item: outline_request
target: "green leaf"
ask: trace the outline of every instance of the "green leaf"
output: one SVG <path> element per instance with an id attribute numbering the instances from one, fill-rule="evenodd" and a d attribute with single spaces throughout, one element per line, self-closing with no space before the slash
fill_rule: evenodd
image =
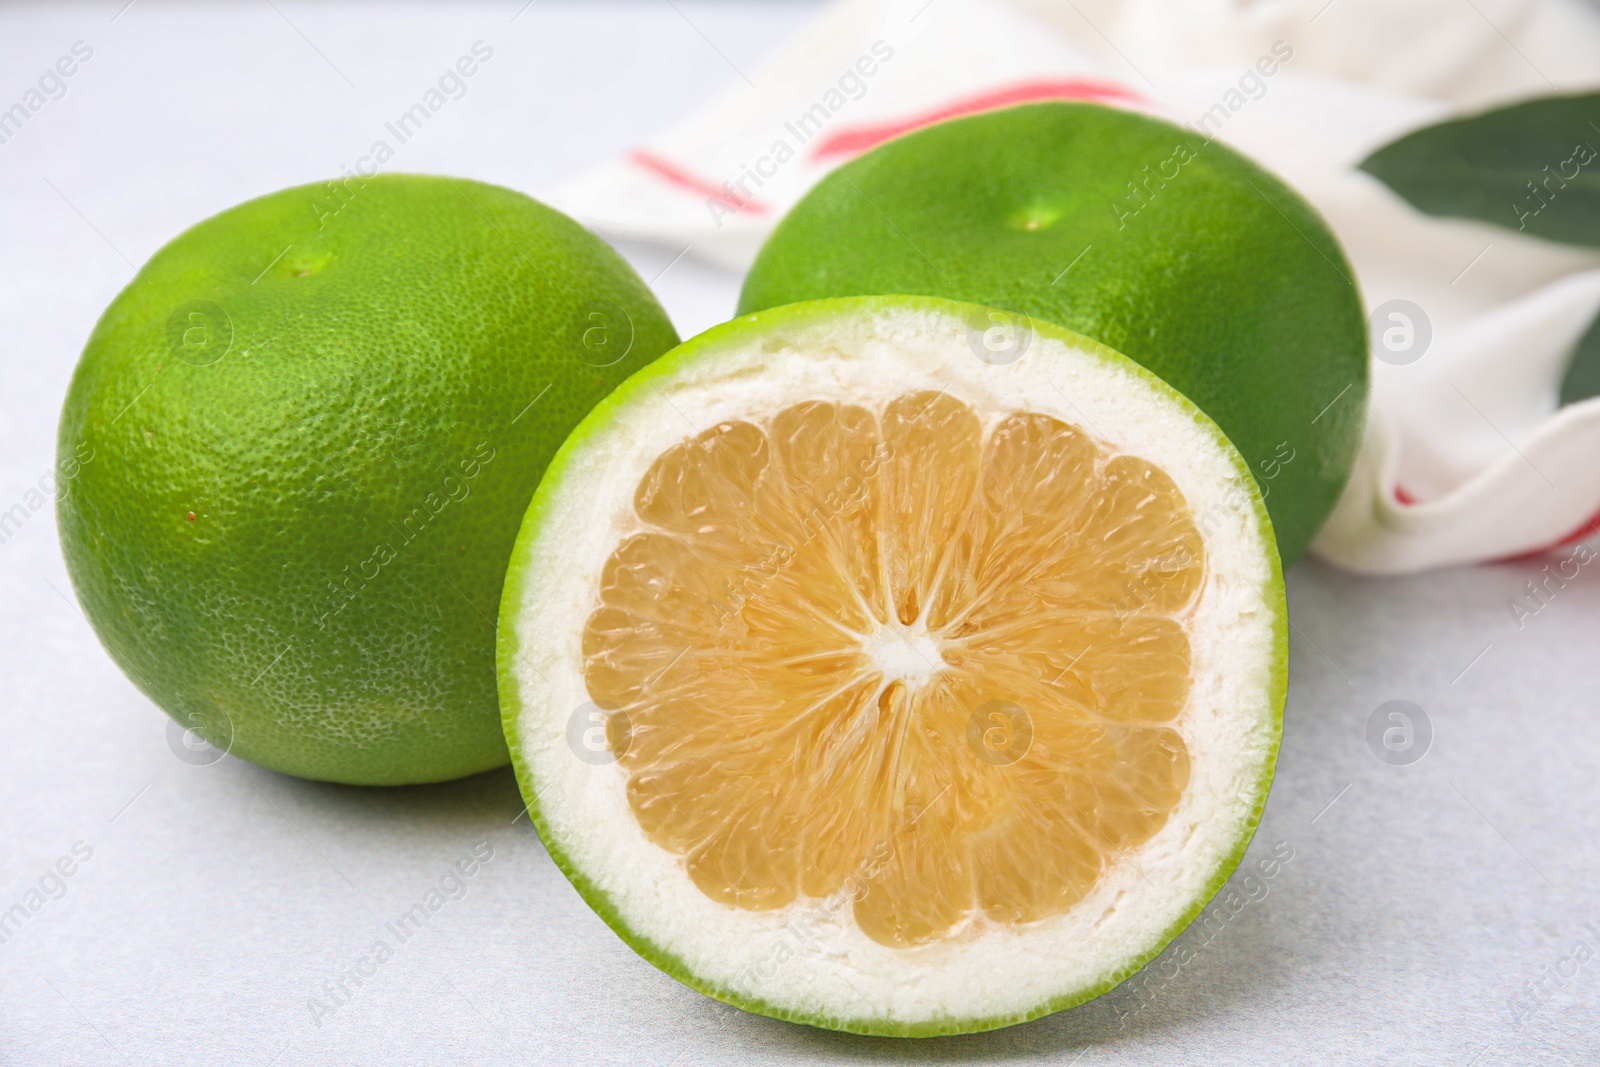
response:
<path id="1" fill-rule="evenodd" d="M 1600 317 L 1597 317 L 1577 344 L 1561 386 L 1559 398 L 1561 407 L 1600 395 Z"/>
<path id="2" fill-rule="evenodd" d="M 1376 151 L 1360 165 L 1421 211 L 1433 215 L 1475 219 L 1559 242 L 1600 247 L 1600 92 L 1579 95 L 1546 97 L 1418 130 Z"/>

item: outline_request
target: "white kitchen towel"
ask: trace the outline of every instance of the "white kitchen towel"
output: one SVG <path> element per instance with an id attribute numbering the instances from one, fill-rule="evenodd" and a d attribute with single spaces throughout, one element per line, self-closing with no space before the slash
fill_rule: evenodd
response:
<path id="1" fill-rule="evenodd" d="M 1600 86 L 1600 8 L 1572 0 L 841 0 L 760 71 L 741 71 L 738 86 L 676 129 L 554 191 L 554 203 L 609 236 L 654 242 L 742 270 L 781 215 L 828 170 L 898 133 L 944 118 L 1025 101 L 1072 98 L 1147 111 L 1231 144 L 1284 177 L 1323 212 L 1347 249 L 1372 319 L 1375 355 L 1368 430 L 1352 481 L 1312 549 L 1328 560 L 1361 573 L 1398 573 L 1535 552 L 1590 532 L 1600 509 L 1600 398 L 1559 408 L 1558 391 L 1571 351 L 1600 310 L 1600 251 L 1549 242 L 1487 224 L 1424 215 L 1357 166 L 1371 151 L 1416 128 L 1514 100 Z"/>

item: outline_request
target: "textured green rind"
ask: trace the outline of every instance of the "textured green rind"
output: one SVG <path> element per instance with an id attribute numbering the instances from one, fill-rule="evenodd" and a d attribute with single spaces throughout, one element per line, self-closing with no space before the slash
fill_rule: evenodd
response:
<path id="1" fill-rule="evenodd" d="M 1263 609 L 1273 612 L 1273 656 L 1266 685 L 1272 738 L 1270 755 L 1255 785 L 1260 791 L 1235 848 L 1182 917 L 1151 940 L 1148 949 L 1097 981 L 1062 993 L 1026 1011 L 1003 1016 L 941 1018 L 907 1026 L 869 1017 L 840 1018 L 807 1016 L 701 979 L 676 955 L 630 927 L 599 888 L 570 858 L 545 818 L 538 800 L 540 788 L 523 756 L 518 724 L 524 709 L 514 663 L 521 647 L 537 640 L 541 619 L 521 617 L 525 573 L 534 561 L 533 547 L 551 506 L 545 487 L 559 484 L 592 436 L 615 420 L 627 418 L 630 403 L 696 360 L 717 358 L 718 350 L 758 340 L 770 329 L 894 308 L 927 309 L 972 320 L 973 305 L 943 299 L 911 296 L 882 296 L 815 300 L 749 314 L 696 336 L 629 378 L 583 420 L 551 460 L 530 505 L 510 558 L 499 612 L 497 652 L 503 724 L 521 794 L 531 819 L 553 861 L 597 915 L 640 956 L 692 989 L 744 1010 L 797 1023 L 868 1036 L 932 1037 L 989 1031 L 1025 1022 L 1093 1000 L 1134 975 L 1197 918 L 1239 865 L 1257 828 L 1275 772 L 1288 679 L 1288 621 L 1282 567 L 1274 551 L 1271 519 L 1253 478 L 1241 477 L 1268 545 L 1269 582 L 1263 590 Z M 1035 320 L 1037 332 L 1134 371 L 1215 433 L 1241 476 L 1249 473 L 1246 463 L 1211 420 L 1176 390 L 1112 349 L 1066 329 Z"/>
<path id="2" fill-rule="evenodd" d="M 763 247 L 744 284 L 740 313 L 821 297 L 899 293 L 932 295 L 996 306 L 1052 321 L 1099 341 L 1147 366 L 1187 396 L 1221 426 L 1263 482 L 1285 564 L 1298 559 L 1330 512 L 1348 477 L 1361 440 L 1368 386 L 1367 334 L 1353 273 L 1336 240 L 1314 209 L 1273 175 L 1222 144 L 1162 121 L 1093 104 L 1041 103 L 948 121 L 891 141 L 832 172 L 790 211 Z"/>
<path id="3" fill-rule="evenodd" d="M 247 760 L 290 774 L 361 785 L 440 781 L 503 765 L 507 757 L 497 711 L 492 617 L 511 548 L 538 475 L 573 425 L 624 376 L 678 342 L 668 319 L 641 280 L 615 252 L 566 217 L 508 189 L 440 177 L 386 176 L 341 185 L 293 187 L 237 206 L 193 227 L 159 251 L 105 312 L 87 343 L 64 405 L 57 445 L 64 471 L 81 462 L 57 505 L 62 547 L 79 599 L 106 648 L 131 679 L 170 715 Z M 597 335 L 589 311 L 633 321 L 628 357 L 599 370 L 628 327 Z"/>

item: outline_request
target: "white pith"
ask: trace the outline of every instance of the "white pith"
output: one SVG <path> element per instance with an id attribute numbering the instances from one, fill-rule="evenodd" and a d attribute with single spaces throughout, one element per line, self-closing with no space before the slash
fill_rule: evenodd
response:
<path id="1" fill-rule="evenodd" d="M 941 653 L 939 636 L 929 631 L 923 619 L 919 618 L 909 625 L 903 625 L 891 618 L 889 623 L 879 626 L 860 639 L 860 646 L 878 673 L 882 675 L 885 684 L 898 680 L 914 688 L 931 679 L 935 673 L 946 665 Z"/>
<path id="2" fill-rule="evenodd" d="M 930 307 L 881 308 L 831 320 L 790 319 L 762 332 L 703 342 L 701 353 L 628 395 L 626 417 L 613 417 L 570 445 L 562 475 L 540 486 L 543 521 L 520 541 L 511 568 L 522 573 L 518 602 L 505 606 L 518 651 L 506 668 L 521 710 L 514 730 L 552 845 L 603 895 L 624 926 L 682 962 L 703 984 L 815 1021 L 868 1019 L 907 1025 L 1024 1015 L 1057 998 L 1096 986 L 1153 949 L 1194 906 L 1237 851 L 1263 796 L 1277 741 L 1274 684 L 1280 603 L 1272 593 L 1273 555 L 1245 477 L 1215 430 L 1130 366 L 1040 335 L 1017 362 L 996 366 L 974 357 L 962 318 Z M 879 945 L 854 928 L 849 898 L 804 899 L 767 913 L 714 903 L 691 882 L 681 858 L 646 839 L 627 803 L 623 768 L 579 760 L 567 743 L 569 718 L 590 700 L 583 681 L 582 631 L 598 600 L 601 569 L 619 542 L 643 527 L 632 509 L 635 490 L 652 461 L 666 449 L 725 420 L 763 421 L 785 407 L 807 400 L 837 401 L 878 410 L 901 393 L 941 389 L 972 407 L 989 428 L 1014 411 L 1040 412 L 1080 427 L 1114 450 L 1143 457 L 1166 471 L 1188 499 L 1206 544 L 1206 581 L 1187 615 L 1194 685 L 1176 722 L 1191 755 L 1189 786 L 1164 828 L 1143 846 L 1115 858 L 1085 898 L 1067 914 L 1017 927 L 975 920 L 953 938 L 905 950 Z M 878 661 L 913 677 L 936 636 L 885 632 L 868 649 Z"/>

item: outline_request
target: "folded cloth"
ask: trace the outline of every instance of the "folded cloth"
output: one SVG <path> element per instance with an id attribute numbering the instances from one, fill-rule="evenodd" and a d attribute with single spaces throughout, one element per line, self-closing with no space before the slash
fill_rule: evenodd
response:
<path id="1" fill-rule="evenodd" d="M 1138 109 L 1228 143 L 1284 177 L 1321 210 L 1346 247 L 1372 319 L 1375 359 L 1367 434 L 1351 481 L 1312 550 L 1338 565 L 1365 573 L 1398 573 L 1541 551 L 1600 529 L 1600 398 L 1560 407 L 1558 393 L 1572 350 L 1600 311 L 1600 253 L 1477 222 L 1424 215 L 1357 165 L 1377 148 L 1414 129 L 1515 100 L 1600 86 L 1600 9 L 1575 0 L 1039 0 L 845 0 L 830 7 L 777 57 L 678 128 L 553 192 L 553 202 L 605 234 L 657 243 L 737 269 L 744 269 L 781 215 L 831 168 L 889 138 L 937 120 L 1027 101 L 1067 99 Z"/>

